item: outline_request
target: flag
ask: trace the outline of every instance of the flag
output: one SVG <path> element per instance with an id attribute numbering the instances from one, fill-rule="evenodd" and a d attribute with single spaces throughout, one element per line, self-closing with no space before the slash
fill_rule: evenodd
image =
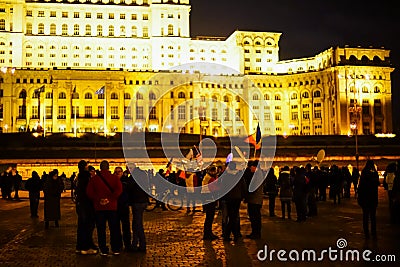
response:
<path id="1" fill-rule="evenodd" d="M 54 83 L 53 82 L 53 77 L 51 75 L 50 80 L 50 84 Z"/>
<path id="2" fill-rule="evenodd" d="M 44 92 L 45 91 L 45 87 L 43 84 L 42 86 L 35 90 L 33 91 L 36 93 Z"/>
<path id="3" fill-rule="evenodd" d="M 99 95 L 104 94 L 105 90 L 105 86 L 102 86 L 102 87 L 98 89 L 95 93 L 97 95 Z"/>
<path id="4" fill-rule="evenodd" d="M 172 157 L 168 163 L 167 163 L 166 167 L 167 169 L 165 173 L 165 177 L 169 176 L 169 175 L 172 171 L 172 162 L 173 158 Z"/>
<path id="5" fill-rule="evenodd" d="M 231 153 L 233 152 L 229 153 L 226 159 L 226 164 L 227 164 L 233 160 L 233 153 Z"/>
<path id="6" fill-rule="evenodd" d="M 185 157 L 186 159 L 191 161 L 193 159 L 194 155 L 194 153 L 192 149 L 190 149 L 188 153 Z"/>
<path id="7" fill-rule="evenodd" d="M 259 123 L 257 127 L 256 133 L 253 134 L 248 136 L 244 141 L 253 145 L 254 145 L 256 150 L 260 149 L 261 147 L 261 131 L 259 125 Z"/>
<path id="8" fill-rule="evenodd" d="M 76 84 L 73 89 L 73 93 L 76 93 Z"/>

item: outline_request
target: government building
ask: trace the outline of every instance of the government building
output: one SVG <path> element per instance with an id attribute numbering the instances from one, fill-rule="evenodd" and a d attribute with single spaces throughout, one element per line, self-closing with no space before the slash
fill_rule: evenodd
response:
<path id="1" fill-rule="evenodd" d="M 0 0 L 0 128 L 2 132 L 34 131 L 42 128 L 48 133 L 70 132 L 76 134 L 86 132 L 102 133 L 147 131 L 203 134 L 217 136 L 254 134 L 258 124 L 263 135 L 334 135 L 392 133 L 392 107 L 390 50 L 384 48 L 362 47 L 331 47 L 311 57 L 288 60 L 279 60 L 279 42 L 281 33 L 269 32 L 234 31 L 229 37 L 190 36 L 190 1 L 185 0 Z"/>

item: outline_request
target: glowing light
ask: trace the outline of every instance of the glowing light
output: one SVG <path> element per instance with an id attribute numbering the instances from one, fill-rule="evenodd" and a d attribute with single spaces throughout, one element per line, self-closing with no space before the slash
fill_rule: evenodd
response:
<path id="1" fill-rule="evenodd" d="M 380 133 L 381 134 L 376 134 L 374 135 L 378 138 L 392 138 L 396 137 L 396 134 L 390 133 L 386 134 Z"/>

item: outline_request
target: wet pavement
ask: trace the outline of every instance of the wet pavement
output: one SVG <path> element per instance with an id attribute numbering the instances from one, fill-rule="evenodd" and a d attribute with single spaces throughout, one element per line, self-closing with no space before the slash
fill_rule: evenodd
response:
<path id="1" fill-rule="evenodd" d="M 332 260 L 326 251 L 322 260 L 324 266 L 398 266 L 400 259 L 400 226 L 389 224 L 388 207 L 386 192 L 381 186 L 379 193 L 379 205 L 377 213 L 378 239 L 365 240 L 362 230 L 362 219 L 361 211 L 353 194 L 350 199 L 344 199 L 340 205 L 334 205 L 332 201 L 318 202 L 318 216 L 309 218 L 303 223 L 295 223 L 296 216 L 293 202 L 292 220 L 281 219 L 280 200 L 276 201 L 276 217 L 268 217 L 268 199 L 265 199 L 262 211 L 262 239 L 256 240 L 243 238 L 238 241 L 224 242 L 221 237 L 215 241 L 202 241 L 205 214 L 201 212 L 187 215 L 185 209 L 178 211 L 163 211 L 159 209 L 145 213 L 145 232 L 147 240 L 147 253 L 122 252 L 119 256 L 79 255 L 75 254 L 76 227 L 77 219 L 74 205 L 68 196 L 69 192 L 63 193 L 62 206 L 62 217 L 59 228 L 55 228 L 51 221 L 49 230 L 44 230 L 43 213 L 43 199 L 40 203 L 39 219 L 30 219 L 29 202 L 27 198 L 23 198 L 19 201 L 0 200 L 0 266 L 115 266 L 281 266 L 285 265 L 296 266 L 321 266 L 322 262 L 314 262 L 303 250 L 315 250 L 318 261 L 323 250 L 336 249 L 338 259 Z M 251 228 L 246 211 L 246 204 L 242 203 L 241 212 L 241 232 L 244 236 L 250 233 Z M 368 258 L 375 259 L 377 254 L 382 259 L 391 260 L 392 262 L 367 262 L 362 259 L 362 253 L 368 249 L 373 253 Z M 345 261 L 348 250 L 359 250 L 360 261 Z M 218 212 L 215 217 L 213 228 L 214 233 L 221 236 L 221 216 Z M 286 254 L 280 254 L 287 262 L 279 261 L 277 255 L 279 250 L 285 250 Z M 265 248 L 268 256 L 273 255 L 262 262 L 259 258 L 265 257 Z M 299 261 L 296 260 L 296 250 L 299 255 Z M 301 261 L 302 254 L 307 261 Z M 25 191 L 21 195 L 26 197 Z M 397 262 L 393 262 L 393 256 Z"/>

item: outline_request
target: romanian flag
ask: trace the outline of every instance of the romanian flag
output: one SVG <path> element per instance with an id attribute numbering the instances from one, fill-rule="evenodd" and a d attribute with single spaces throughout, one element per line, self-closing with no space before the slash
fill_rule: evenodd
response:
<path id="1" fill-rule="evenodd" d="M 258 123 L 256 133 L 253 134 L 248 136 L 245 140 L 245 142 L 249 143 L 255 146 L 256 151 L 257 150 L 261 148 L 261 131 L 259 125 Z"/>

